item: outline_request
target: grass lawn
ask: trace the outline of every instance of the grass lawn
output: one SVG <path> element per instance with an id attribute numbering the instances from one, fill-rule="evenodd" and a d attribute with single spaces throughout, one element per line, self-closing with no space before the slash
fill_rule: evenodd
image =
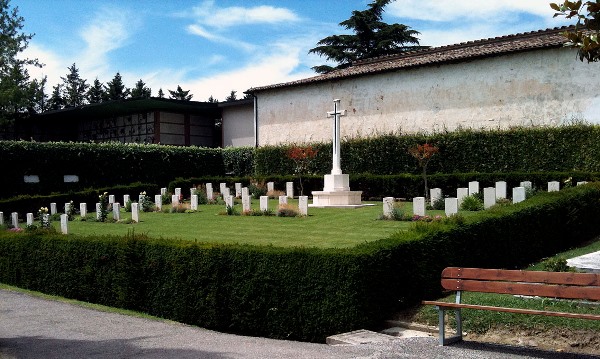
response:
<path id="1" fill-rule="evenodd" d="M 383 208 L 381 202 L 369 202 L 375 205 L 355 209 L 309 208 L 309 217 L 245 216 L 230 216 L 219 214 L 225 211 L 225 205 L 201 205 L 196 213 L 178 213 L 140 212 L 140 223 L 110 223 L 95 222 L 95 212 L 89 212 L 87 221 L 76 220 L 69 222 L 69 233 L 78 235 L 107 234 L 123 235 L 133 231 L 146 234 L 151 237 L 158 237 L 209 242 L 283 246 L 326 247 L 351 247 L 364 242 L 386 238 L 395 232 L 405 230 L 412 226 L 411 222 L 378 220 Z M 123 211 L 121 215 L 121 222 L 127 222 L 132 215 Z M 278 200 L 270 200 L 269 208 L 276 209 Z M 253 200 L 252 209 L 259 209 L 259 200 Z M 404 203 L 405 209 L 412 212 L 412 203 Z M 429 211 L 431 215 L 443 214 L 443 211 Z M 235 204 L 235 210 L 242 212 L 241 204 Z M 59 221 L 52 221 L 53 225 L 59 230 Z M 297 200 L 290 200 L 290 205 L 297 205 Z"/>

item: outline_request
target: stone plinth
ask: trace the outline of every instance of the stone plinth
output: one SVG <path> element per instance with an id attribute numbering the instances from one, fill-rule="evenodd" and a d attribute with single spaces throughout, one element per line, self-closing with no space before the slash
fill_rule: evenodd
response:
<path id="1" fill-rule="evenodd" d="M 361 202 L 362 191 L 312 191 L 313 199 L 313 203 L 310 207 L 338 207 L 342 208 L 349 207 L 357 207 L 364 206 Z"/>
<path id="2" fill-rule="evenodd" d="M 323 192 L 350 191 L 349 180 L 349 174 L 326 174 L 324 177 L 324 187 Z"/>

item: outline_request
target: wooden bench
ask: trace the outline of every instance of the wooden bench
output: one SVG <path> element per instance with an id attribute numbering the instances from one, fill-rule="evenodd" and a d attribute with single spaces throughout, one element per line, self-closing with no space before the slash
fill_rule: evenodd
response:
<path id="1" fill-rule="evenodd" d="M 600 300 L 600 274 L 586 273 L 555 272 L 510 270 L 448 267 L 442 271 L 441 285 L 444 289 L 456 291 L 456 299 L 454 303 L 435 301 L 423 301 L 422 304 L 429 305 L 435 305 L 439 312 L 439 337 L 440 345 L 445 345 L 462 340 L 462 323 L 461 308 L 525 314 L 552 316 L 596 320 L 600 320 L 600 315 L 559 312 L 539 310 L 499 307 L 461 303 L 461 295 L 462 291 L 506 294 L 578 300 L 587 300 L 596 301 Z M 448 338 L 445 337 L 445 310 L 454 310 L 456 319 L 456 335 Z"/>

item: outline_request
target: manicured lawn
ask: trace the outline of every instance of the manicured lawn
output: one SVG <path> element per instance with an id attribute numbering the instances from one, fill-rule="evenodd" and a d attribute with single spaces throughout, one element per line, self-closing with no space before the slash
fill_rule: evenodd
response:
<path id="1" fill-rule="evenodd" d="M 225 209 L 225 205 L 199 205 L 199 212 L 191 213 L 140 213 L 140 223 L 127 224 L 123 223 L 103 223 L 92 220 L 82 221 L 77 220 L 69 222 L 69 233 L 81 235 L 113 234 L 123 235 L 133 231 L 155 237 L 173 238 L 203 242 L 233 243 L 263 245 L 319 247 L 350 247 L 365 242 L 386 238 L 395 232 L 408 229 L 412 222 L 388 221 L 378 219 L 382 211 L 382 202 L 370 202 L 376 205 L 355 209 L 329 209 L 309 208 L 309 216 L 295 218 L 271 216 L 234 216 L 220 215 Z M 121 220 L 125 222 L 131 218 L 131 213 L 121 212 Z M 277 209 L 277 200 L 271 200 L 268 208 Z M 253 200 L 252 207 L 258 209 L 259 205 L 258 200 Z M 242 212 L 241 203 L 234 206 L 238 212 Z M 407 210 L 412 210 L 411 204 L 406 203 Z M 59 223 L 54 220 L 53 225 L 59 229 Z M 297 205 L 297 200 L 290 200 L 290 204 Z M 87 218 L 95 218 L 94 211 Z M 432 211 L 432 214 L 437 214 L 441 211 Z M 108 216 L 112 219 L 112 212 Z"/>

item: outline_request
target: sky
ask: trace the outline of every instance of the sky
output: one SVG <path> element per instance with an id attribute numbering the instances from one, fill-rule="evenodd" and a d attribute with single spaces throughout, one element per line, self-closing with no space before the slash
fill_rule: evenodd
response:
<path id="1" fill-rule="evenodd" d="M 23 32 L 35 34 L 23 56 L 39 59 L 46 66 L 29 70 L 32 78 L 48 77 L 47 93 L 66 76 L 68 67 L 75 63 L 81 77 L 91 84 L 97 78 L 103 83 L 110 81 L 119 71 L 126 86 L 133 87 L 141 78 L 151 90 L 154 97 L 161 87 L 165 94 L 179 86 L 191 93 L 194 101 L 206 101 L 210 96 L 223 101 L 234 89 L 240 99 L 248 88 L 291 81 L 316 75 L 311 67 L 327 63 L 325 59 L 307 52 L 321 39 L 329 35 L 350 33 L 338 24 L 350 17 L 353 10 L 365 10 L 370 0 L 58 0 L 11 0 L 10 5 L 17 7 L 24 20 Z M 560 17 L 554 18 L 548 0 L 396 0 L 386 7 L 383 20 L 388 23 L 400 23 L 419 31 L 420 45 L 439 46 L 566 25 L 572 23 Z"/>

